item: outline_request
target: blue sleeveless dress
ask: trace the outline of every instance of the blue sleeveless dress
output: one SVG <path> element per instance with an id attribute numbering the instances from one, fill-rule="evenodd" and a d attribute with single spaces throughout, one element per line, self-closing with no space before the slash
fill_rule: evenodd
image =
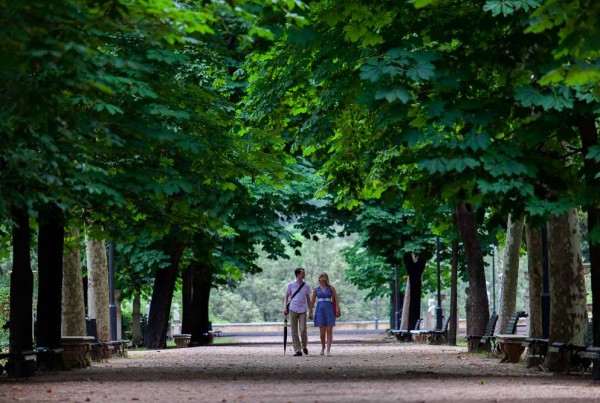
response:
<path id="1" fill-rule="evenodd" d="M 317 301 L 315 311 L 314 326 L 318 327 L 325 326 L 335 326 L 335 320 L 336 320 L 334 312 L 333 303 L 330 301 L 333 296 L 331 287 L 328 287 L 323 291 L 321 287 L 317 285 L 316 293 Z M 319 301 L 319 298 L 329 298 L 329 301 Z"/>

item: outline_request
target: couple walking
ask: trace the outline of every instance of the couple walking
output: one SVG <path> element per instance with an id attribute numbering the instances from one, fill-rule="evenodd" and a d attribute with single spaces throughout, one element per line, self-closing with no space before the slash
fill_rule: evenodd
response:
<path id="1" fill-rule="evenodd" d="M 327 273 L 321 273 L 318 278 L 319 283 L 314 289 L 312 293 L 309 285 L 305 283 L 305 270 L 298 267 L 295 271 L 296 279 L 287 285 L 284 300 L 284 316 L 290 315 L 291 328 L 294 356 L 308 355 L 307 342 L 307 313 L 309 319 L 313 320 L 313 309 L 316 303 L 314 318 L 314 326 L 319 327 L 321 346 L 320 355 L 330 356 L 333 329 L 336 318 L 340 316 L 340 310 L 336 290 L 330 283 Z"/>

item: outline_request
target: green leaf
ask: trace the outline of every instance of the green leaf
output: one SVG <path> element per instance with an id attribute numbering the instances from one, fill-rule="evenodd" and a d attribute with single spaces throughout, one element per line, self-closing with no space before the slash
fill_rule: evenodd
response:
<path id="1" fill-rule="evenodd" d="M 401 102 L 405 104 L 411 99 L 411 95 L 407 90 L 402 87 L 397 87 L 390 89 L 384 89 L 378 90 L 375 94 L 375 99 L 380 100 L 385 98 L 390 103 L 396 100 L 400 100 Z"/>
<path id="2" fill-rule="evenodd" d="M 448 167 L 448 159 L 444 157 L 438 157 L 440 158 L 427 159 L 423 160 L 418 164 L 420 169 L 427 170 L 430 174 L 441 173 L 446 173 L 448 170 L 447 165 Z"/>
<path id="3" fill-rule="evenodd" d="M 460 158 L 455 158 L 448 161 L 447 168 L 449 170 L 455 170 L 460 173 L 464 171 L 465 169 L 470 168 L 474 168 L 479 166 L 479 162 L 473 158 L 467 157 L 458 157 Z"/>
<path id="4" fill-rule="evenodd" d="M 600 162 L 600 147 L 599 145 L 595 145 L 590 147 L 589 146 L 588 152 L 585 156 L 586 159 L 590 159 L 596 161 L 596 162 Z"/>

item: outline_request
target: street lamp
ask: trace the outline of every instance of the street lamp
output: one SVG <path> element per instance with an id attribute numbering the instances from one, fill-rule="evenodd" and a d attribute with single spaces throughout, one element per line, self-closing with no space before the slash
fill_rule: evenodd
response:
<path id="1" fill-rule="evenodd" d="M 394 267 L 394 293 L 395 297 L 394 298 L 395 302 L 394 311 L 394 327 L 395 331 L 400 329 L 400 324 L 399 301 L 399 292 L 398 287 L 399 289 L 398 278 L 398 271 L 397 264 L 395 264 Z"/>
<path id="2" fill-rule="evenodd" d="M 114 260 L 115 248 L 114 241 L 111 240 L 109 244 L 109 312 L 110 326 L 111 340 L 116 342 L 117 338 L 117 331 L 116 308 L 115 300 L 114 279 L 115 275 L 114 270 Z"/>

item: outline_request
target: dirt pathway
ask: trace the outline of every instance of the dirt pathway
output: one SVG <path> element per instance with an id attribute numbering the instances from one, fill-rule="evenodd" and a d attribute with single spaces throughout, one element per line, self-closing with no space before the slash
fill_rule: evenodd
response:
<path id="1" fill-rule="evenodd" d="M 110 401 L 177 402 L 362 402 L 404 401 L 409 402 L 463 401 L 513 402 L 518 401 L 549 401 L 553 402 L 600 401 L 600 384 L 593 383 L 590 374 L 559 376 L 526 369 L 522 364 L 500 364 L 499 359 L 466 353 L 465 347 L 427 346 L 396 342 L 381 335 L 367 335 L 359 340 L 355 337 L 339 337 L 333 348 L 331 357 L 318 356 L 319 346 L 314 343 L 309 344 L 310 355 L 303 357 L 284 356 L 281 344 L 268 344 L 271 340 L 267 337 L 257 344 L 244 344 L 249 340 L 238 339 L 239 344 L 155 351 L 130 351 L 128 358 L 116 358 L 86 369 L 39 374 L 25 381 L 0 380 L 0 401 L 37 401 L 92 402 Z"/>

